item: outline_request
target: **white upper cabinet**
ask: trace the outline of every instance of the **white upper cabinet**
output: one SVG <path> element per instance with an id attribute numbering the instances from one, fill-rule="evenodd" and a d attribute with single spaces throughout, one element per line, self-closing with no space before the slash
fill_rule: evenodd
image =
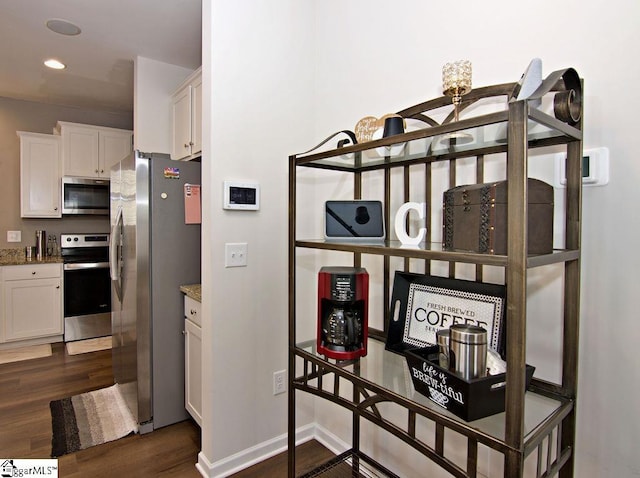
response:
<path id="1" fill-rule="evenodd" d="M 192 154 L 200 154 L 202 150 L 202 76 L 200 70 L 198 70 L 198 74 L 192 83 L 191 87 L 192 97 L 192 122 L 191 120 L 192 128 Z"/>
<path id="2" fill-rule="evenodd" d="M 132 132 L 124 130 L 104 129 L 99 132 L 99 176 L 109 178 L 110 176 L 110 168 L 129 155 L 132 151 Z"/>
<path id="3" fill-rule="evenodd" d="M 172 97 L 171 108 L 173 132 L 171 158 L 175 160 L 191 159 L 200 155 L 202 148 L 202 82 L 201 69 L 198 69 L 184 81 Z"/>
<path id="4" fill-rule="evenodd" d="M 70 176 L 89 177 L 96 178 L 108 178 L 110 174 L 110 167 L 128 155 L 132 150 L 133 131 L 104 127 L 64 122 L 58 122 L 55 131 L 62 137 L 63 176 Z"/>
<path id="5" fill-rule="evenodd" d="M 182 159 L 191 155 L 191 86 L 189 85 L 172 96 L 172 114 L 173 134 L 171 158 L 175 160 Z"/>
<path id="6" fill-rule="evenodd" d="M 61 191 L 60 180 L 62 167 L 60 152 L 60 137 L 53 135 L 17 131 L 20 141 L 20 179 L 21 217 L 61 218 Z"/>

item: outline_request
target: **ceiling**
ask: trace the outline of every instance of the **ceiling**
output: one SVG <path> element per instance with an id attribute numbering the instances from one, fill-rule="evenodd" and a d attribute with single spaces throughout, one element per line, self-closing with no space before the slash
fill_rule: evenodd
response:
<path id="1" fill-rule="evenodd" d="M 133 110 L 133 60 L 140 56 L 191 69 L 201 66 L 201 0 L 0 0 L 0 96 L 18 99 L 103 110 L 129 112 Z M 47 29 L 46 22 L 51 19 L 64 19 L 80 27 L 81 33 L 75 36 L 62 35 Z M 52 70 L 43 65 L 43 60 L 54 57 L 67 65 L 65 70 Z"/>

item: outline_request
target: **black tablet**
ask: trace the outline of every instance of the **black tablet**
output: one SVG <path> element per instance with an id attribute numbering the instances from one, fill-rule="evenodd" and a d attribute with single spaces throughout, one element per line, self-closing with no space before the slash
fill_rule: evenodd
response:
<path id="1" fill-rule="evenodd" d="M 329 240 L 376 241 L 382 241 L 385 237 L 385 232 L 382 205 L 381 201 L 369 200 L 334 200 L 325 202 L 325 239 Z"/>

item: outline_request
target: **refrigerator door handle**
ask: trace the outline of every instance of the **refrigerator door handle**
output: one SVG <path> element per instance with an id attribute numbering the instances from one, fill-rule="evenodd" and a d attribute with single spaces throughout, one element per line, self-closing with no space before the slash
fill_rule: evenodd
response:
<path id="1" fill-rule="evenodd" d="M 123 220 L 122 207 L 118 207 L 114 224 L 112 227 L 109 254 L 109 265 L 111 278 L 114 283 L 114 287 L 119 300 L 122 301 L 122 279 L 121 275 L 122 265 L 122 258 L 121 254 L 122 246 L 122 232 Z"/>

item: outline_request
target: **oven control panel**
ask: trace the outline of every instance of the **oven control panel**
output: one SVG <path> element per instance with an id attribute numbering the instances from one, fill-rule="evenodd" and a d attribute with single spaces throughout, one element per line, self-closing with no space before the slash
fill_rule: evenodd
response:
<path id="1" fill-rule="evenodd" d="M 109 233 L 104 234 L 61 234 L 61 248 L 97 247 L 109 247 Z"/>

